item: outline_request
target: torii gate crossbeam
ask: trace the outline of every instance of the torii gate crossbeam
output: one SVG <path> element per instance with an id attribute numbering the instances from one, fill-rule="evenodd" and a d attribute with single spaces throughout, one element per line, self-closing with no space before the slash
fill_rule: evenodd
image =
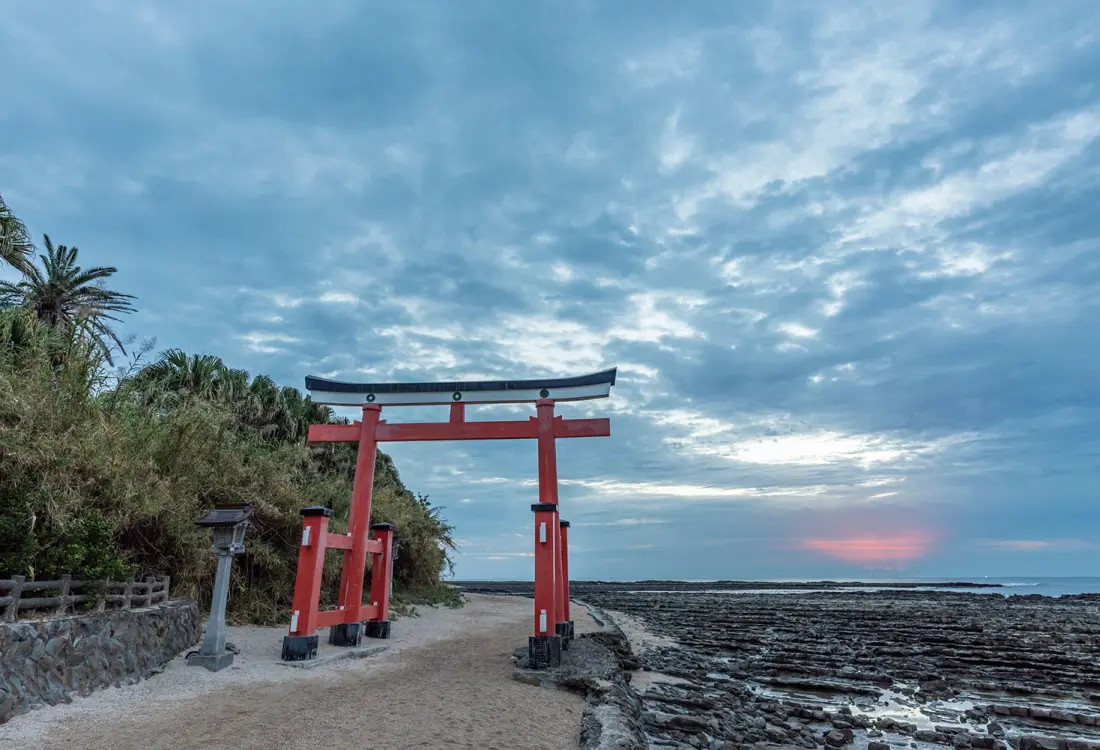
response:
<path id="1" fill-rule="evenodd" d="M 574 633 L 569 611 L 567 523 L 559 518 L 558 503 L 556 439 L 610 436 L 610 419 L 564 419 L 554 414 L 556 402 L 608 397 L 617 372 L 613 369 L 587 376 L 541 380 L 368 384 L 347 383 L 307 377 L 306 385 L 315 403 L 362 407 L 362 420 L 349 425 L 311 425 L 308 442 L 358 442 L 358 450 L 347 536 L 329 534 L 327 527 L 332 511 L 326 508 L 303 509 L 304 525 L 290 627 L 283 644 L 283 660 L 313 659 L 317 652 L 317 627 L 330 626 L 329 643 L 340 646 L 358 645 L 362 636 L 385 638 L 389 635 L 389 595 L 392 567 L 393 524 L 370 524 L 375 456 L 378 442 L 535 439 L 538 447 L 539 502 L 531 506 L 535 514 L 535 593 L 533 634 L 530 639 L 531 663 L 537 667 L 556 666 Z M 450 404 L 449 422 L 389 424 L 380 418 L 382 406 Z M 537 415 L 526 420 L 477 422 L 465 420 L 465 404 L 535 403 Z M 320 613 L 318 608 L 325 549 L 344 549 L 338 608 Z M 362 604 L 367 553 L 374 555 L 369 605 Z M 368 538 L 369 529 L 375 530 L 375 539 Z"/>

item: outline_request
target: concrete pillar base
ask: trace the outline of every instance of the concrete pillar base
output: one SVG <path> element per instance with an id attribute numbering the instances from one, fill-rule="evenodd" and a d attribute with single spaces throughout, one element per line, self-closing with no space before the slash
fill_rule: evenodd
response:
<path id="1" fill-rule="evenodd" d="M 226 651 L 219 654 L 211 655 L 193 654 L 186 659 L 188 666 L 198 666 L 207 668 L 209 671 L 216 672 L 229 666 L 233 663 L 234 657 L 233 653 Z"/>
<path id="2" fill-rule="evenodd" d="M 573 631 L 573 621 L 569 620 L 556 623 L 555 628 L 556 634 L 561 638 L 562 644 L 562 650 L 568 650 L 570 641 L 574 638 Z"/>
<path id="3" fill-rule="evenodd" d="M 551 636 L 529 636 L 529 668 L 537 670 L 555 668 L 561 665 L 562 638 L 558 635 Z"/>
<path id="4" fill-rule="evenodd" d="M 281 657 L 283 661 L 301 661 L 314 659 L 317 655 L 319 639 L 317 635 L 303 636 L 288 635 L 284 636 Z"/>
<path id="5" fill-rule="evenodd" d="M 365 636 L 369 638 L 380 639 L 388 639 L 390 635 L 390 621 L 386 620 L 370 620 L 363 623 L 366 629 Z"/>
<path id="6" fill-rule="evenodd" d="M 343 623 L 330 627 L 328 639 L 328 643 L 335 646 L 350 647 L 359 646 L 363 637 L 364 627 L 364 623 L 360 622 L 353 623 Z"/>

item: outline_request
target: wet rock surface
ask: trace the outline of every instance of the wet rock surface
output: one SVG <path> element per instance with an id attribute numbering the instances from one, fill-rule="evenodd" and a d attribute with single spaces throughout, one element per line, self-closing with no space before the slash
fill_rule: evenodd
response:
<path id="1" fill-rule="evenodd" d="M 584 600 L 605 609 L 613 619 L 620 612 L 637 619 L 652 634 L 675 642 L 640 653 L 641 669 L 632 681 L 641 703 L 643 725 L 653 747 L 732 748 L 786 747 L 885 750 L 901 747 L 1001 750 L 1100 750 L 1100 596 L 1047 598 L 908 591 L 829 592 L 803 595 L 737 595 L 691 592 L 589 591 Z"/>
<path id="2" fill-rule="evenodd" d="M 571 586 L 571 593 L 620 622 L 644 625 L 644 634 L 627 628 L 634 650 L 618 660 L 637 705 L 637 718 L 650 748 L 891 750 L 897 748 L 924 750 L 1100 750 L 1100 595 L 1045 597 L 895 589 L 835 583 L 816 593 L 747 593 L 760 585 L 734 582 L 691 584 L 673 582 L 619 583 L 582 582 Z M 474 583 L 469 590 L 530 596 L 530 584 Z M 810 584 L 769 584 L 767 588 L 790 591 Z"/>

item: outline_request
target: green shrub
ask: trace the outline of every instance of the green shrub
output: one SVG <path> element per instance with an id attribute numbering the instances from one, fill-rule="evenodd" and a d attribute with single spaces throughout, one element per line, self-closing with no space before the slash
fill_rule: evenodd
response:
<path id="1" fill-rule="evenodd" d="M 254 502 L 257 516 L 246 540 L 246 552 L 235 561 L 229 607 L 232 621 L 263 623 L 285 622 L 292 598 L 301 530 L 300 509 L 313 504 L 334 508 L 333 530 L 345 531 L 354 467 L 353 445 L 306 446 L 299 429 L 267 430 L 262 408 L 241 409 L 241 403 L 197 396 L 149 399 L 146 382 L 140 395 L 128 380 L 110 387 L 93 349 L 29 322 L 10 310 L 0 313 L 0 578 L 18 574 L 45 579 L 65 573 L 84 579 L 171 575 L 173 596 L 209 601 L 216 557 L 209 552 L 210 534 L 196 528 L 193 522 L 218 502 Z M 396 590 L 415 600 L 417 591 L 434 592 L 450 566 L 451 529 L 434 506 L 406 489 L 388 455 L 378 452 L 372 520 L 396 523 L 400 554 L 394 568 Z M 325 605 L 333 601 L 339 577 L 338 551 L 333 551 L 326 567 Z"/>

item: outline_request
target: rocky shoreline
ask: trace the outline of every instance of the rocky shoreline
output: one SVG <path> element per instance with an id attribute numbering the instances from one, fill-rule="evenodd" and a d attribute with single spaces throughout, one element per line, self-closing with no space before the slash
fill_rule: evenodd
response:
<path id="1" fill-rule="evenodd" d="M 600 590 L 593 584 L 582 598 L 602 610 L 627 633 L 639 670 L 628 672 L 649 746 L 657 748 L 721 748 L 725 750 L 772 747 L 881 750 L 894 748 L 1004 750 L 1100 750 L 1100 595 L 1055 598 L 916 591 L 829 591 L 811 594 L 725 594 L 688 591 Z"/>
<path id="2" fill-rule="evenodd" d="M 516 666 L 514 679 L 543 687 L 557 687 L 585 695 L 586 705 L 582 718 L 579 742 L 580 750 L 644 750 L 649 744 L 642 723 L 642 706 L 637 694 L 629 685 L 631 674 L 641 666 L 633 652 L 628 638 L 611 619 L 594 607 L 589 607 L 589 612 L 601 627 L 599 631 L 582 634 L 572 641 L 569 649 L 564 652 L 560 667 L 549 670 L 534 670 L 529 667 L 527 648 L 518 648 L 514 655 Z"/>
<path id="3" fill-rule="evenodd" d="M 1100 744 L 1100 597 L 1010 597 L 903 591 L 799 595 L 643 594 L 588 594 L 588 599 L 607 611 L 635 617 L 652 634 L 675 642 L 642 652 L 642 669 L 654 673 L 640 693 L 647 732 L 654 747 L 737 747 L 764 742 L 808 748 L 849 747 L 885 750 L 890 747 L 1017 748 L 1021 750 L 1095 750 Z"/>

